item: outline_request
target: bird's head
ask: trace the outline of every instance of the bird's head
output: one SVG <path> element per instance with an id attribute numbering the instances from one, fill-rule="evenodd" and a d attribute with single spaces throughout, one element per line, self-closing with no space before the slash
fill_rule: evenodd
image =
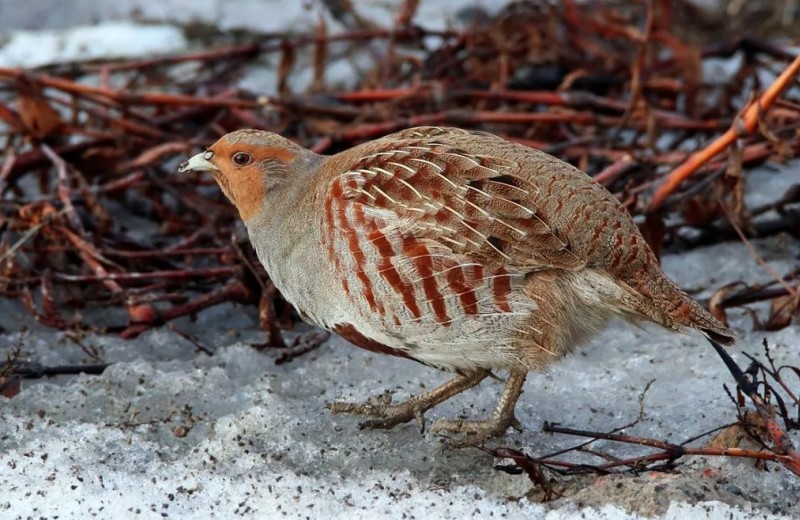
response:
<path id="1" fill-rule="evenodd" d="M 291 181 L 291 177 L 294 169 L 314 154 L 308 150 L 276 134 L 262 130 L 244 129 L 226 134 L 204 152 L 194 156 L 179 166 L 178 172 L 194 172 L 207 171 L 214 177 L 223 192 L 237 208 L 242 219 L 246 222 L 259 213 L 265 206 L 267 195 L 273 195 L 284 185 Z"/>

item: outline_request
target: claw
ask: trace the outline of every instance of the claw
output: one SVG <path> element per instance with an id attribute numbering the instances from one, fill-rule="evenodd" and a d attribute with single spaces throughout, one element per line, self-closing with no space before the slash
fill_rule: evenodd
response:
<path id="1" fill-rule="evenodd" d="M 425 424 L 424 411 L 420 410 L 416 410 L 415 413 L 415 417 L 418 428 L 421 435 L 425 433 Z"/>

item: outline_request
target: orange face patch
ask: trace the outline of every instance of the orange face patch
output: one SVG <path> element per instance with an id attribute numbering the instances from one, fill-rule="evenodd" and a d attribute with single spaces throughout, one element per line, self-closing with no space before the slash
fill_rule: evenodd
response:
<path id="1" fill-rule="evenodd" d="M 258 213 L 264 205 L 264 200 L 266 193 L 266 189 L 263 175 L 256 171 L 238 171 L 236 174 L 228 177 L 227 190 L 220 184 L 224 192 L 237 208 L 243 221 L 247 221 Z M 250 169 L 257 170 L 255 167 Z M 225 175 L 224 171 L 220 174 Z"/>
<path id="2" fill-rule="evenodd" d="M 262 158 L 271 158 L 286 164 L 290 162 L 296 157 L 296 153 L 289 149 L 281 147 L 263 147 L 259 147 L 259 152 L 262 156 Z"/>
<path id="3" fill-rule="evenodd" d="M 282 147 L 261 145 L 241 142 L 232 143 L 221 140 L 208 149 L 214 154 L 211 160 L 220 170 L 213 174 L 223 192 L 237 208 L 243 221 L 248 221 L 258 213 L 263 208 L 271 173 L 281 177 L 284 170 L 284 166 L 290 163 L 296 156 L 295 151 Z M 247 165 L 239 165 L 234 162 L 233 157 L 242 153 L 248 154 L 252 159 Z M 270 165 L 275 165 L 272 173 Z"/>

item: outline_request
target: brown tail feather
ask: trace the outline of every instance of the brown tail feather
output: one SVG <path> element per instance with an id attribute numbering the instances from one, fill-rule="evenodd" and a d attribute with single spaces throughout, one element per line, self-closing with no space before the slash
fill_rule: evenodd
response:
<path id="1" fill-rule="evenodd" d="M 700 329 L 709 339 L 714 341 L 724 346 L 732 346 L 735 341 L 735 337 L 731 331 L 727 329 L 723 332 L 717 330 L 705 329 Z"/>
<path id="2" fill-rule="evenodd" d="M 696 301 L 683 291 L 660 271 L 655 269 L 642 273 L 630 280 L 632 286 L 636 288 L 639 296 L 636 300 L 635 307 L 639 313 L 643 314 L 653 321 L 673 330 L 680 330 L 686 327 L 696 329 L 704 333 L 708 338 L 726 346 L 732 345 L 736 339 L 734 333 L 712 315 Z"/>

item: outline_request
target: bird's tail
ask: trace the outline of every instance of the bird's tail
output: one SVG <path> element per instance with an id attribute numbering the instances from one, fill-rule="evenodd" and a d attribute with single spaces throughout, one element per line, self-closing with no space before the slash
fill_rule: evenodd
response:
<path id="1" fill-rule="evenodd" d="M 699 330 L 710 340 L 726 346 L 732 345 L 736 339 L 733 332 L 696 301 L 682 290 L 673 282 L 661 273 L 652 271 L 637 278 L 637 290 L 640 296 L 637 302 L 637 311 L 667 328 L 678 331 L 690 328 Z"/>
<path id="2" fill-rule="evenodd" d="M 673 316 L 678 324 L 684 326 L 694 328 L 700 331 L 710 340 L 725 346 L 731 346 L 735 341 L 735 335 L 730 329 L 718 320 L 709 312 L 696 301 L 686 294 L 681 291 L 681 299 L 673 312 Z"/>

